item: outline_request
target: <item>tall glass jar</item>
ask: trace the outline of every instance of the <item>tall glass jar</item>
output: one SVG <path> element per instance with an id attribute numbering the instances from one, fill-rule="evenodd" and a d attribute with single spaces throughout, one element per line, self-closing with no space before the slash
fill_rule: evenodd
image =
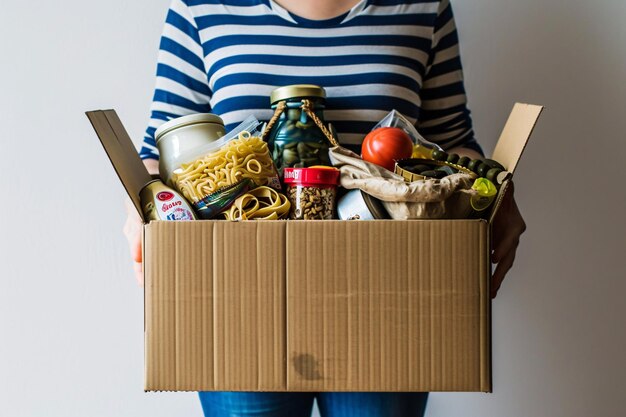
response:
<path id="1" fill-rule="evenodd" d="M 325 124 L 323 111 L 325 107 L 326 92 L 322 87 L 314 85 L 292 85 L 275 89 L 271 95 L 271 105 L 275 111 L 281 102 L 285 102 L 285 109 L 273 125 L 268 125 L 271 129 L 267 138 L 268 146 L 280 177 L 283 177 L 284 168 L 289 167 L 301 168 L 319 165 L 331 166 L 328 151 L 331 144 L 319 127 L 303 109 L 303 102 L 306 98 L 312 103 L 311 109 L 320 121 Z"/>

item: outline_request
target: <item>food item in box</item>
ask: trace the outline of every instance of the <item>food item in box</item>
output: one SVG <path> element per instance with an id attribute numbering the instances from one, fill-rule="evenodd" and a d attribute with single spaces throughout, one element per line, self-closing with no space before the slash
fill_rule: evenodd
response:
<path id="1" fill-rule="evenodd" d="M 145 185 L 140 192 L 140 197 L 143 213 L 147 221 L 152 220 L 165 220 L 170 221 L 191 220 L 195 220 L 196 217 L 186 201 L 174 190 L 168 187 L 159 180 L 154 180 Z"/>
<path id="2" fill-rule="evenodd" d="M 328 220 L 334 218 L 338 182 L 339 178 L 339 170 L 331 167 L 318 167 L 308 168 L 285 168 L 284 173 L 284 181 L 287 187 L 287 195 L 291 204 L 290 218 L 298 220 Z"/>
<path id="3" fill-rule="evenodd" d="M 257 136 L 253 136 L 247 132 L 241 132 L 237 138 L 227 142 L 217 150 L 210 153 L 188 164 L 183 164 L 181 168 L 173 172 L 172 178 L 176 187 L 189 200 L 194 203 L 226 187 L 232 186 L 246 179 L 253 181 L 256 186 L 271 185 L 275 187 L 279 187 L 276 171 L 270 156 L 267 144 Z"/>
<path id="4" fill-rule="evenodd" d="M 447 176 L 459 173 L 469 174 L 474 179 L 476 174 L 460 165 L 451 163 L 446 161 L 442 161 L 429 159 L 412 159 L 398 160 L 395 167 L 395 173 L 402 176 L 407 181 L 413 181 L 424 180 L 429 178 L 436 179 L 441 179 Z"/>
<path id="5" fill-rule="evenodd" d="M 267 141 L 280 177 L 282 178 L 284 169 L 288 167 L 308 167 L 318 165 L 330 165 L 328 154 L 330 143 L 327 137 L 326 133 L 333 135 L 332 128 L 325 128 L 323 111 L 325 107 L 326 92 L 322 87 L 314 85 L 292 85 L 275 89 L 271 94 L 271 105 L 275 112 L 264 133 L 264 137 Z"/>
<path id="6" fill-rule="evenodd" d="M 217 191 L 206 196 L 200 200 L 193 203 L 194 208 L 199 218 L 207 220 L 214 218 L 227 209 L 241 196 L 253 188 L 254 188 L 254 183 L 249 179 L 244 179 L 244 180 L 227 187 L 222 188 Z"/>
<path id="7" fill-rule="evenodd" d="M 208 113 L 203 114 L 196 114 L 180 117 L 169 121 L 161 125 L 155 132 L 155 140 L 160 153 L 159 162 L 159 174 L 164 183 L 169 185 L 173 185 L 170 181 L 171 174 L 178 167 L 177 161 L 182 155 L 191 150 L 196 148 L 214 142 L 225 134 L 224 122 L 219 116 Z"/>
<path id="8" fill-rule="evenodd" d="M 399 128 L 395 127 L 383 127 L 372 130 L 365 138 L 362 145 L 362 155 L 363 159 L 369 162 L 374 163 L 387 169 L 393 171 L 396 160 L 410 158 L 413 152 L 413 143 L 409 135 Z"/>
<path id="9" fill-rule="evenodd" d="M 390 218 L 381 201 L 364 192 L 359 189 L 354 189 L 349 191 L 343 196 L 339 200 L 337 204 L 337 212 L 340 220 L 365 220 L 386 219 Z"/>
<path id="10" fill-rule="evenodd" d="M 235 221 L 238 220 L 275 220 L 286 219 L 289 215 L 291 204 L 284 195 L 269 187 L 263 186 L 250 191 L 240 196 L 228 210 L 222 213 L 223 217 L 227 220 Z"/>
<path id="11" fill-rule="evenodd" d="M 497 195 L 498 190 L 496 186 L 489 180 L 485 178 L 477 178 L 472 187 L 473 190 L 477 191 L 477 193 L 471 197 L 470 202 L 471 206 L 475 211 L 480 213 L 490 207 Z"/>

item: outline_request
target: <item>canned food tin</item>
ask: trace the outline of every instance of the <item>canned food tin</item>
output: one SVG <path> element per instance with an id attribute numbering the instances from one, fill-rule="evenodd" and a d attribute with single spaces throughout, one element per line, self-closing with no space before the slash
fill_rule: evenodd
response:
<path id="1" fill-rule="evenodd" d="M 347 192 L 344 196 L 340 198 L 337 204 L 337 212 L 340 220 L 365 220 L 388 219 L 390 218 L 381 201 L 373 197 L 359 189 L 354 189 Z"/>
<path id="2" fill-rule="evenodd" d="M 224 124 L 221 118 L 213 114 L 208 113 L 189 115 L 174 119 L 165 123 L 158 128 L 155 134 L 156 143 L 160 153 L 159 166 L 159 172 L 161 177 L 166 184 L 171 185 L 170 180 L 172 172 L 178 167 L 179 161 L 179 157 L 188 151 L 198 147 L 215 141 L 225 134 Z"/>
<path id="3" fill-rule="evenodd" d="M 455 173 L 464 173 L 470 175 L 473 179 L 477 177 L 475 173 L 462 166 L 448 162 L 429 159 L 413 158 L 409 159 L 404 159 L 396 161 L 394 173 L 402 176 L 407 182 L 426 180 L 430 178 L 417 172 L 415 168 L 425 167 L 420 169 L 444 170 L 442 172 L 443 176 L 451 175 Z"/>
<path id="4" fill-rule="evenodd" d="M 194 220 L 196 219 L 194 212 L 185 199 L 174 190 L 164 184 L 159 180 L 154 180 L 147 184 L 140 192 L 140 197 L 143 213 L 146 221 L 155 220 L 175 221 Z"/>

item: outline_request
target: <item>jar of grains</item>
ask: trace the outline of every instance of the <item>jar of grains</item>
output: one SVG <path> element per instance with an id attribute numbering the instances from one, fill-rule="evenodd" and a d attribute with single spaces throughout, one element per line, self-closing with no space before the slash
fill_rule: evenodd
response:
<path id="1" fill-rule="evenodd" d="M 337 188 L 339 179 L 340 170 L 330 167 L 319 166 L 308 168 L 284 168 L 284 182 L 287 188 L 287 196 L 291 204 L 290 218 L 296 220 L 327 220 L 335 218 Z"/>

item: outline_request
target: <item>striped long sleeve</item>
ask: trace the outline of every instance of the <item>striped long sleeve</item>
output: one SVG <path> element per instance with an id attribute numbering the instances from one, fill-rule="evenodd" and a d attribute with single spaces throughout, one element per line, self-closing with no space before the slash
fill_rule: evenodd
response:
<path id="1" fill-rule="evenodd" d="M 465 91 L 458 36 L 450 0 L 441 0 L 433 32 L 432 45 L 421 91 L 422 106 L 417 128 L 425 138 L 440 145 L 445 149 L 461 146 L 476 150 L 482 154 L 482 149 L 475 139 L 470 112 L 467 106 L 467 99 Z"/>
<path id="2" fill-rule="evenodd" d="M 151 107 L 150 121 L 146 131 L 140 155 L 143 159 L 159 159 L 154 136 L 156 130 L 161 124 L 170 119 L 190 114 L 210 112 L 211 108 L 210 104 L 211 92 L 208 85 L 206 71 L 204 63 L 204 55 L 197 25 L 184 0 L 173 0 L 167 15 L 159 48 L 155 90 Z"/>

